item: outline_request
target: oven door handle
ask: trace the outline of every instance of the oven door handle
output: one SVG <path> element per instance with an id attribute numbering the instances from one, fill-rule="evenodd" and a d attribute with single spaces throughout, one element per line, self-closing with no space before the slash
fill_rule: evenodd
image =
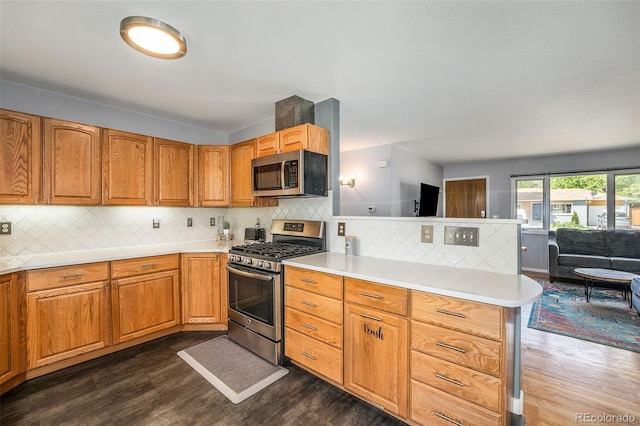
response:
<path id="1" fill-rule="evenodd" d="M 262 281 L 271 281 L 273 278 L 273 276 L 254 273 L 243 271 L 232 267 L 226 264 L 226 268 L 229 272 L 240 275 L 244 277 L 250 278 Z"/>

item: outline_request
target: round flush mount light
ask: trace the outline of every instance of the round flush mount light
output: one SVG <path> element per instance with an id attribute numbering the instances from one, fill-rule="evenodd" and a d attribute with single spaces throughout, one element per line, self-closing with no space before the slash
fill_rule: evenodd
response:
<path id="1" fill-rule="evenodd" d="M 133 48 L 138 51 L 153 57 L 164 59 L 176 59 L 185 55 L 187 51 L 186 40 L 182 34 L 175 28 L 163 22 L 153 18 L 138 16 L 130 16 L 122 20 L 120 24 L 120 34 L 124 41 Z"/>

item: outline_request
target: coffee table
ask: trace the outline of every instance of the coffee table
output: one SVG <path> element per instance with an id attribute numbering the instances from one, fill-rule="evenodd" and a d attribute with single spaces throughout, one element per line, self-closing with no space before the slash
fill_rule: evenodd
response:
<path id="1" fill-rule="evenodd" d="M 627 290 L 630 289 L 630 285 L 633 278 L 640 277 L 640 275 L 618 270 L 595 268 L 578 268 L 573 271 L 578 276 L 583 277 L 585 282 L 585 293 L 587 302 L 589 301 L 594 282 L 600 282 L 617 283 L 623 285 L 624 299 L 627 300 Z M 631 309 L 631 296 L 629 299 L 629 305 Z"/>

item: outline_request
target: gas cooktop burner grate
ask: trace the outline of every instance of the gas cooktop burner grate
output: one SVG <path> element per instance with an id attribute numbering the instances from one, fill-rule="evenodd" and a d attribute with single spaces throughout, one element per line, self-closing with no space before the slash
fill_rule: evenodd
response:
<path id="1" fill-rule="evenodd" d="M 262 256 L 267 258 L 282 259 L 289 257 L 302 255 L 321 251 L 321 248 L 317 247 L 298 244 L 282 243 L 262 243 L 258 244 L 251 244 L 231 247 L 230 253 L 241 254 L 252 256 Z"/>

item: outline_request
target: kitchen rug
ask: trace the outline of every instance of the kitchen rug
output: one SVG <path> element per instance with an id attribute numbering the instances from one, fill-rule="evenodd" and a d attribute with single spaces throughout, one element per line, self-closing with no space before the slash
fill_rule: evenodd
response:
<path id="1" fill-rule="evenodd" d="M 230 400 L 236 404 L 253 395 L 284 376 L 289 372 L 286 368 L 272 364 L 231 340 L 227 336 L 223 335 L 197 345 L 178 352 L 179 356 Z"/>
<path id="2" fill-rule="evenodd" d="M 573 284 L 540 282 L 543 286 L 543 293 L 539 302 L 535 302 L 532 308 L 529 320 L 528 327 L 597 343 L 640 353 L 640 317 L 637 311 L 629 307 L 628 300 L 624 300 L 622 291 L 618 289 L 611 289 L 599 287 L 594 287 L 588 303 L 585 297 L 583 284 Z"/>

